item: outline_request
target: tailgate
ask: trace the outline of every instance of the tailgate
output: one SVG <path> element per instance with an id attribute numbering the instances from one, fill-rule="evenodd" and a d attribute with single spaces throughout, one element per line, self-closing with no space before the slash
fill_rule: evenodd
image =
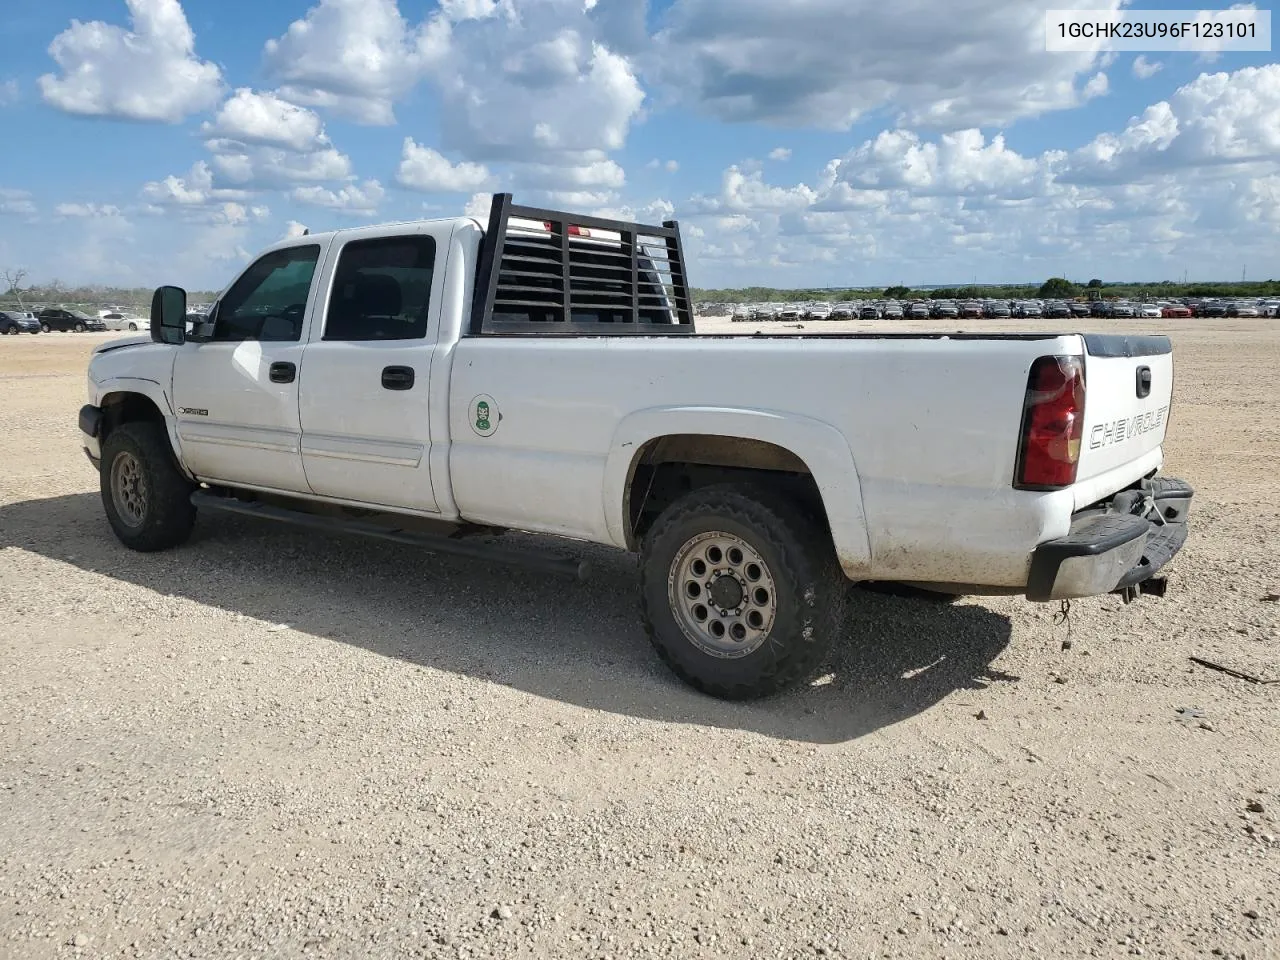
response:
<path id="1" fill-rule="evenodd" d="M 1090 334 L 1083 336 L 1085 347 L 1085 414 L 1077 483 L 1138 462 L 1145 455 L 1161 446 L 1165 437 L 1173 386 L 1173 359 L 1170 339 L 1164 336 L 1127 336 Z M 1120 482 L 1121 486 L 1134 480 L 1136 476 Z"/>

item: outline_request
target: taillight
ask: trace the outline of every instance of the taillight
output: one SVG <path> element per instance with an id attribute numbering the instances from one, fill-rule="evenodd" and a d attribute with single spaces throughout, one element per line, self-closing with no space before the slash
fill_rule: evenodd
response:
<path id="1" fill-rule="evenodd" d="M 1025 400 L 1022 432 L 1015 487 L 1038 490 L 1064 488 L 1075 483 L 1081 447 L 1085 398 L 1085 384 L 1082 358 L 1077 356 L 1048 356 L 1038 358 L 1033 364 L 1030 372 Z"/>

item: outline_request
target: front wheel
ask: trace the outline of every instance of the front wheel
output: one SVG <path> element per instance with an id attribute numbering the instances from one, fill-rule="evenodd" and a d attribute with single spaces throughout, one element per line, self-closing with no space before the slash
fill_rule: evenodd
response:
<path id="1" fill-rule="evenodd" d="M 127 329 L 131 332 L 137 332 L 138 328 L 137 324 L 130 322 Z"/>
<path id="2" fill-rule="evenodd" d="M 78 333 L 83 333 L 86 329 L 85 325 L 81 322 L 77 322 L 74 326 L 74 331 Z"/>
<path id="3" fill-rule="evenodd" d="M 47 333 L 51 333 L 51 328 L 49 324 L 43 323 L 41 327 L 42 332 Z"/>
<path id="4" fill-rule="evenodd" d="M 784 497 L 756 486 L 719 485 L 694 491 L 665 509 L 646 536 L 642 550 L 642 612 L 645 628 L 658 654 L 677 675 L 702 692 L 724 699 L 741 700 L 773 695 L 811 674 L 823 660 L 838 630 L 846 588 L 828 533 Z"/>
<path id="5" fill-rule="evenodd" d="M 119 540 L 129 548 L 142 552 L 153 552 L 177 546 L 186 541 L 193 526 L 196 512 L 190 501 L 192 486 L 176 467 L 163 426 L 148 422 L 131 422 L 119 426 L 107 436 L 102 449 L 100 488 L 107 519 Z"/>

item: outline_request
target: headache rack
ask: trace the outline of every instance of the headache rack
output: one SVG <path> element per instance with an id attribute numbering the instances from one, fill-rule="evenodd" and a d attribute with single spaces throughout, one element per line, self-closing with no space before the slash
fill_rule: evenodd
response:
<path id="1" fill-rule="evenodd" d="M 668 221 L 656 226 L 514 205 L 510 194 L 496 194 L 493 198 L 488 227 L 480 252 L 470 328 L 471 335 L 688 335 L 695 330 L 677 221 Z"/>

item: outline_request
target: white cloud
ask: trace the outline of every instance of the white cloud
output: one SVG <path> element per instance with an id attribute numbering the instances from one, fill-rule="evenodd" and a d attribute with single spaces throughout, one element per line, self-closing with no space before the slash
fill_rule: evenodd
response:
<path id="1" fill-rule="evenodd" d="M 649 224 L 659 224 L 674 217 L 675 205 L 664 198 L 656 198 L 651 201 L 638 207 L 628 205 L 597 208 L 590 211 L 593 216 Z"/>
<path id="2" fill-rule="evenodd" d="M 433 73 L 443 98 L 445 139 L 467 155 L 481 158 L 570 162 L 576 155 L 620 150 L 645 96 L 629 61 L 590 38 L 586 22 L 576 29 L 563 24 L 564 3 L 552 2 L 523 8 L 519 22 L 492 17 L 457 35 Z"/>
<path id="3" fill-rule="evenodd" d="M 474 218 L 482 224 L 487 225 L 492 205 L 492 195 L 485 193 L 475 193 L 464 207 L 463 216 Z"/>
<path id="4" fill-rule="evenodd" d="M 410 28 L 401 15 L 395 0 L 322 0 L 302 18 L 291 23 L 283 37 L 266 41 L 263 61 L 268 75 L 283 86 L 282 94 L 298 102 L 327 108 L 356 122 L 379 125 L 395 123 L 393 104 L 410 92 L 450 36 L 447 19 L 430 20 L 417 28 Z"/>
<path id="5" fill-rule="evenodd" d="M 1105 95 L 1109 92 L 1109 80 L 1107 74 L 1103 72 L 1098 72 L 1086 82 L 1081 94 L 1082 99 L 1087 101 Z"/>
<path id="6" fill-rule="evenodd" d="M 996 135 L 988 144 L 980 130 L 972 129 L 941 135 L 937 142 L 926 142 L 916 133 L 903 130 L 885 131 L 849 153 L 836 167 L 834 180 L 844 182 L 861 189 L 882 189 L 908 188 L 917 195 L 971 193 L 1006 196 L 1025 192 L 1037 173 L 1037 163 L 1007 148 L 1002 135 Z"/>
<path id="7" fill-rule="evenodd" d="M 441 96 L 442 145 L 474 161 L 502 161 L 512 163 L 511 180 L 517 190 L 545 190 L 544 196 L 594 194 L 615 189 L 626 179 L 608 155 L 623 147 L 646 98 L 632 60 L 607 43 L 597 15 L 603 4 L 589 11 L 581 0 L 504 0 L 493 15 L 453 26 L 426 74 Z"/>
<path id="8" fill-rule="evenodd" d="M 792 154 L 791 148 L 779 147 L 770 151 L 768 155 L 768 159 L 775 161 L 785 161 L 790 159 Z"/>
<path id="9" fill-rule="evenodd" d="M 877 108 L 901 111 L 903 125 L 945 129 L 1003 125 L 1017 119 L 1071 107 L 1102 91 L 1095 75 L 1102 58 L 1094 54 L 1044 54 L 1044 13 L 1059 0 L 1028 0 L 1015 4 L 994 0 L 896 0 L 815 0 L 781 4 L 773 0 L 675 0 L 643 58 L 644 74 L 660 83 L 671 97 L 724 120 L 844 129 Z M 1122 0 L 1078 0 L 1076 8 L 1118 9 Z"/>
<path id="10" fill-rule="evenodd" d="M 6 188 L 0 188 L 0 215 L 10 215 L 30 217 L 37 214 L 37 209 L 29 191 Z"/>
<path id="11" fill-rule="evenodd" d="M 614 161 L 606 158 L 603 153 L 592 152 L 583 155 L 574 163 L 563 165 L 539 163 L 522 164 L 518 169 L 517 174 L 522 185 L 537 189 L 593 188 L 616 189 L 623 187 L 626 182 L 625 170 Z"/>
<path id="12" fill-rule="evenodd" d="M 370 214 L 375 213 L 379 204 L 385 195 L 385 191 L 377 180 L 368 180 L 361 184 L 348 184 L 335 191 L 319 186 L 307 186 L 294 188 L 291 195 L 296 202 L 323 207 L 351 214 Z"/>
<path id="13" fill-rule="evenodd" d="M 736 165 L 726 170 L 723 175 L 720 196 L 715 198 L 694 197 L 694 207 L 703 212 L 728 212 L 759 211 L 776 212 L 805 209 L 817 201 L 819 193 L 803 183 L 787 188 L 772 186 L 764 183 L 761 170 L 744 169 Z"/>
<path id="14" fill-rule="evenodd" d="M 614 201 L 616 195 L 609 191 L 575 190 L 552 190 L 534 194 L 530 199 L 536 203 L 540 203 L 551 207 L 582 211 L 601 207 Z M 528 197 L 528 191 L 523 195 Z"/>
<path id="15" fill-rule="evenodd" d="M 53 210 L 56 216 L 70 218 L 91 218 L 95 219 L 122 216 L 121 211 L 118 207 L 109 204 L 85 203 L 71 203 L 58 203 Z"/>
<path id="16" fill-rule="evenodd" d="M 176 278 L 191 277 L 185 284 L 190 289 L 196 289 L 199 283 L 216 289 L 229 280 L 253 256 L 249 246 L 250 225 L 244 222 L 230 222 L 224 217 L 218 217 L 183 231 L 173 255 L 165 258 L 171 275 Z"/>
<path id="17" fill-rule="evenodd" d="M 320 119 L 313 111 L 289 102 L 270 92 L 257 93 L 248 88 L 239 88 L 222 106 L 213 122 L 205 122 L 201 131 L 207 136 L 234 140 L 249 144 L 271 146 L 302 152 L 323 148 L 328 142 Z"/>
<path id="18" fill-rule="evenodd" d="M 1134 76 L 1139 79 L 1148 79 L 1163 69 L 1163 63 L 1150 61 L 1143 55 L 1139 54 L 1134 60 L 1132 66 L 1132 71 Z"/>
<path id="19" fill-rule="evenodd" d="M 646 169 L 653 170 L 664 170 L 669 173 L 674 173 L 678 171 L 680 167 L 679 162 L 674 159 L 663 161 L 657 158 L 649 160 L 645 165 Z"/>
<path id="20" fill-rule="evenodd" d="M 1280 65 L 1202 76 L 1147 109 L 1119 132 L 1102 134 L 1074 154 L 1056 150 L 1025 156 L 1010 148 L 999 134 L 989 139 L 976 129 L 929 137 L 913 130 L 886 130 L 825 165 L 811 181 L 788 185 L 766 184 L 756 163 L 729 167 L 716 197 L 694 197 L 686 210 L 686 233 L 689 256 L 704 285 L 758 283 L 762 265 L 771 269 L 777 285 L 955 282 L 977 275 L 988 281 L 1024 281 L 1049 275 L 1179 277 L 1188 267 L 1207 279 L 1269 257 L 1280 220 L 1280 134 L 1271 118 L 1280 115 Z"/>
<path id="21" fill-rule="evenodd" d="M 403 187 L 422 191 L 471 192 L 481 189 L 492 181 L 491 174 L 484 165 L 467 162 L 453 164 L 444 156 L 430 147 L 416 143 L 412 137 L 406 137 L 403 143 L 401 161 L 397 170 L 396 182 Z"/>
<path id="22" fill-rule="evenodd" d="M 272 147 L 247 145 L 235 140 L 215 139 L 206 143 L 212 154 L 210 161 L 214 178 L 220 186 L 248 190 L 288 187 L 294 184 L 346 180 L 353 174 L 349 157 L 333 148 L 328 147 L 304 153 Z"/>
<path id="23" fill-rule="evenodd" d="M 498 0 L 439 0 L 439 5 L 444 16 L 453 23 L 468 20 L 484 19 L 495 14 L 499 6 Z"/>
<path id="24" fill-rule="evenodd" d="M 331 109 L 364 123 L 393 123 L 395 104 L 412 96 L 420 82 L 431 85 L 439 99 L 442 136 L 438 145 L 411 147 L 413 154 L 403 157 L 397 182 L 418 189 L 473 191 L 491 179 L 485 164 L 497 161 L 514 163 L 513 183 L 524 185 L 523 165 L 530 164 L 528 176 L 546 185 L 545 168 L 567 171 L 564 177 L 544 189 L 574 192 L 589 169 L 623 146 L 645 98 L 632 61 L 606 44 L 596 11 L 579 0 L 450 0 L 418 23 L 407 22 L 394 0 L 321 0 L 279 38 L 268 42 L 264 57 L 268 77 L 281 85 L 279 95 L 294 102 Z M 463 158 L 458 165 L 445 160 L 444 153 Z"/>
<path id="25" fill-rule="evenodd" d="M 158 181 L 146 182 L 139 193 L 147 203 L 161 209 L 184 208 L 195 210 L 200 208 L 219 209 L 226 203 L 237 203 L 247 198 L 246 191 L 216 187 L 213 172 L 205 161 L 198 161 L 182 176 L 170 175 Z"/>
<path id="26" fill-rule="evenodd" d="M 202 205 L 209 200 L 212 187 L 212 175 L 207 163 L 199 160 L 184 177 L 170 175 L 159 181 L 153 181 L 145 183 L 141 192 L 144 198 L 160 206 L 187 206 Z"/>
<path id="27" fill-rule="evenodd" d="M 1080 182 L 1120 181 L 1159 175 L 1175 169 L 1198 166 L 1204 175 L 1211 171 L 1229 172 L 1228 166 L 1244 164 L 1275 164 L 1280 156 L 1280 70 L 1280 64 L 1244 68 L 1233 73 L 1204 74 L 1177 90 L 1169 99 L 1149 106 L 1140 117 L 1132 118 L 1122 133 L 1104 133 L 1073 153 L 1064 179 Z"/>
<path id="28" fill-rule="evenodd" d="M 221 92 L 221 75 L 218 66 L 195 57 L 195 38 L 178 0 L 127 0 L 133 30 L 97 21 L 72 21 L 71 26 L 52 41 L 48 52 L 62 69 L 62 75 L 46 74 L 38 80 L 43 99 L 59 110 L 78 115 L 117 117 L 131 120 L 177 122 L 189 114 L 212 108 Z"/>
<path id="29" fill-rule="evenodd" d="M 254 221 L 261 221 L 269 217 L 270 211 L 268 207 L 260 205 L 248 206 L 235 202 L 223 202 L 212 207 L 210 211 L 210 221 L 216 223 L 223 223 L 231 225 L 242 225 Z"/>
<path id="30" fill-rule="evenodd" d="M 5 107 L 17 103 L 20 98 L 20 87 L 17 79 L 8 79 L 0 83 L 0 107 Z"/>

